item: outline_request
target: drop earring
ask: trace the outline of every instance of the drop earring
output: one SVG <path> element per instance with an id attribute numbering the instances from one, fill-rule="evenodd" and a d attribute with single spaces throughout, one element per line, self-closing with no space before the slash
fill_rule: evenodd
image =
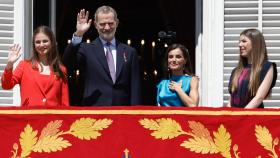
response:
<path id="1" fill-rule="evenodd" d="M 169 67 L 168 68 L 168 77 L 170 80 L 171 76 L 171 71 Z"/>

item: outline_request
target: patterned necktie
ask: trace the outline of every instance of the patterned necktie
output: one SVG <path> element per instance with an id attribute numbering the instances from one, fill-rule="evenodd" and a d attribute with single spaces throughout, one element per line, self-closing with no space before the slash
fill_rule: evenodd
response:
<path id="1" fill-rule="evenodd" d="M 110 48 L 111 43 L 109 42 L 107 42 L 106 45 L 106 57 L 108 65 L 110 72 L 110 73 L 113 83 L 115 83 L 116 77 L 116 73 L 114 63 L 114 61 L 111 49 Z"/>

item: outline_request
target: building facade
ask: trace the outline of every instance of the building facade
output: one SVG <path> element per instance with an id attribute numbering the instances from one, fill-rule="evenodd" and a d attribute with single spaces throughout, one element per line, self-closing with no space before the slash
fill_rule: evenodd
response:
<path id="1" fill-rule="evenodd" d="M 227 103 L 229 96 L 227 87 L 231 71 L 237 64 L 239 54 L 238 47 L 239 34 L 243 30 L 249 28 L 256 28 L 262 31 L 266 40 L 268 51 L 269 59 L 277 64 L 278 72 L 280 72 L 280 0 L 249 0 L 245 1 L 241 0 L 196 0 L 196 6 L 195 17 L 196 21 L 195 44 L 195 61 L 196 73 L 200 79 L 200 106 L 220 107 Z M 0 72 L 2 75 L 6 63 L 9 46 L 14 43 L 20 43 L 25 53 L 30 51 L 31 43 L 33 16 L 32 8 L 35 0 L 22 1 L 10 0 L 0 0 Z M 16 106 L 20 104 L 19 87 L 16 87 L 12 90 L 7 91 L 0 88 L 0 105 Z M 278 73 L 278 77 L 276 85 L 273 89 L 271 97 L 265 101 L 265 107 L 280 107 L 280 82 Z M 55 0 L 50 0 L 50 25 L 55 32 Z M 22 58 L 28 55 L 23 54 Z"/>

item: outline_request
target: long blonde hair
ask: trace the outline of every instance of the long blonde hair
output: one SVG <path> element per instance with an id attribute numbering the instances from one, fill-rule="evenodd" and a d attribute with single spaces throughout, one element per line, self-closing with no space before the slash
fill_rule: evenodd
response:
<path id="1" fill-rule="evenodd" d="M 240 33 L 240 36 L 243 35 L 247 37 L 251 41 L 252 47 L 251 53 L 249 54 L 252 62 L 252 65 L 250 74 L 248 91 L 250 96 L 255 96 L 259 87 L 261 82 L 260 79 L 260 75 L 263 64 L 268 60 L 265 40 L 262 34 L 259 30 L 255 29 L 247 29 Z M 247 58 L 243 57 L 240 54 L 238 64 L 233 75 L 232 83 L 230 88 L 231 92 L 233 92 L 237 90 L 238 83 L 238 79 L 241 73 L 244 68 L 248 63 Z"/>

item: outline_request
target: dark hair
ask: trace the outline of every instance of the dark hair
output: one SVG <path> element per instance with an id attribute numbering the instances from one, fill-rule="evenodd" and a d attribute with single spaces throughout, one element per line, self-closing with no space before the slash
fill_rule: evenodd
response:
<path id="1" fill-rule="evenodd" d="M 110 13 L 110 12 L 114 14 L 114 17 L 115 21 L 119 22 L 117 21 L 119 21 L 117 15 L 116 10 L 109 6 L 102 6 L 100 7 L 96 10 L 94 17 L 96 22 L 97 20 L 98 22 L 98 14 L 101 13 Z"/>
<path id="2" fill-rule="evenodd" d="M 32 51 L 29 61 L 31 61 L 33 68 L 35 68 L 37 67 L 37 63 L 40 61 L 39 57 L 39 53 L 36 51 L 35 46 L 35 38 L 37 34 L 42 33 L 49 37 L 51 43 L 51 47 L 48 53 L 47 54 L 47 61 L 50 67 L 54 72 L 54 73 L 57 77 L 61 77 L 62 79 L 66 79 L 66 75 L 61 69 L 60 65 L 62 65 L 61 60 L 60 62 L 59 54 L 58 52 L 56 39 L 54 34 L 52 30 L 47 26 L 40 26 L 36 28 L 33 33 L 32 46 Z"/>
<path id="3" fill-rule="evenodd" d="M 165 78 L 169 77 L 171 73 L 168 67 L 168 58 L 169 52 L 178 48 L 179 49 L 182 51 L 184 59 L 186 60 L 185 69 L 184 68 L 183 73 L 191 76 L 195 76 L 194 75 L 192 70 L 190 57 L 188 50 L 185 46 L 181 44 L 176 43 L 171 45 L 167 48 L 165 55 L 163 65 L 164 63 L 164 76 Z"/>

